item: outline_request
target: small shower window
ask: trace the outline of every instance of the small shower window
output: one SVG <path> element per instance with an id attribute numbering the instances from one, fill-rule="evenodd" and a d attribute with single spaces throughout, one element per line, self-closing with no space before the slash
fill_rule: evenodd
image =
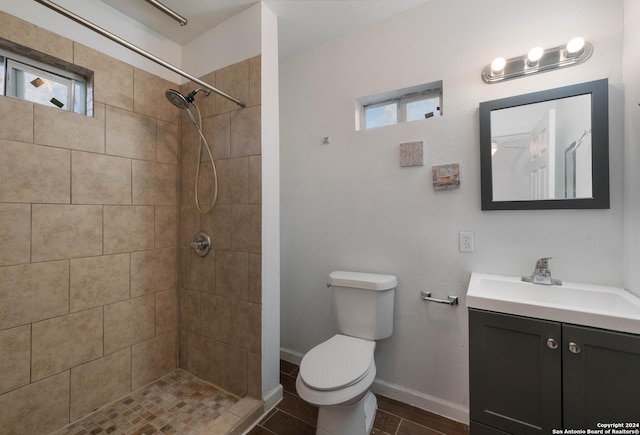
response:
<path id="1" fill-rule="evenodd" d="M 14 97 L 28 101 L 84 115 L 92 116 L 91 92 L 90 79 L 91 75 L 88 70 L 84 75 L 80 74 L 84 69 L 41 53 L 35 53 L 39 59 L 28 57 L 16 52 L 0 48 L 0 90 L 2 95 Z M 23 47 L 5 40 L 0 40 L 0 47 L 10 46 L 19 48 Z M 55 66 L 44 61 L 55 62 Z M 34 51 L 30 49 L 29 54 L 34 55 Z"/>

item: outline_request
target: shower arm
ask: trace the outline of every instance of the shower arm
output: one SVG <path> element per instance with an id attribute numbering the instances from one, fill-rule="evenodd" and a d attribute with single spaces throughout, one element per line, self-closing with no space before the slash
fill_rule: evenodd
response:
<path id="1" fill-rule="evenodd" d="M 162 66 L 219 95 L 232 101 L 243 108 L 247 105 L 242 101 L 216 88 L 146 51 L 85 19 L 64 8 L 49 0 L 34 0 L 37 2 L 72 20 L 117 43 Z"/>

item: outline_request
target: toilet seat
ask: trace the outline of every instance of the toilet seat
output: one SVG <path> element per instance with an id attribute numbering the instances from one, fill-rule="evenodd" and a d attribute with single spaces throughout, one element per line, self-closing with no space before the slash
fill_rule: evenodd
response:
<path id="1" fill-rule="evenodd" d="M 372 368 L 375 372 L 374 357 L 375 342 L 368 340 L 337 334 L 328 340 L 316 346 L 305 355 L 300 365 L 300 377 L 307 386 L 317 391 L 333 391 L 343 389 L 359 382 L 368 375 Z"/>

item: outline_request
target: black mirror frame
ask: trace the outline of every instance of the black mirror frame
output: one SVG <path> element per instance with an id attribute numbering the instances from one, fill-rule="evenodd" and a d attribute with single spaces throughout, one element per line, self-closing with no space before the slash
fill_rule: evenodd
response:
<path id="1" fill-rule="evenodd" d="M 523 210 L 546 209 L 610 209 L 609 180 L 609 134 L 608 111 L 608 78 L 574 85 L 480 103 L 479 107 L 480 119 L 480 146 L 482 210 Z M 537 200 L 509 201 L 493 201 L 493 190 L 491 144 L 491 111 L 580 95 L 591 94 L 592 158 L 592 198 Z"/>

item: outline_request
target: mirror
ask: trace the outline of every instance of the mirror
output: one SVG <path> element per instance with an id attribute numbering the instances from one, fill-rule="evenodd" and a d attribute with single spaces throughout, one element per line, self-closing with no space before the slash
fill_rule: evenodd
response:
<path id="1" fill-rule="evenodd" d="M 482 210 L 609 208 L 608 119 L 608 79 L 595 81 L 539 92 L 480 103 L 480 135 Z"/>

